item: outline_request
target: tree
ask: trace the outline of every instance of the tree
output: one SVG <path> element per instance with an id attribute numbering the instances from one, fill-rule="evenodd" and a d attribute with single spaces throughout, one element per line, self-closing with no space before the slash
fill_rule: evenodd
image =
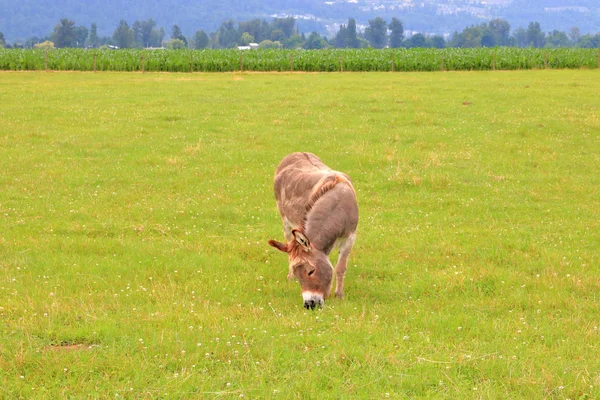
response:
<path id="1" fill-rule="evenodd" d="M 369 20 L 369 26 L 365 30 L 365 37 L 373 48 L 381 48 L 385 47 L 387 40 L 387 24 L 380 16 L 372 20 Z"/>
<path id="2" fill-rule="evenodd" d="M 307 39 L 304 45 L 305 50 L 306 49 L 322 49 L 327 47 L 327 43 L 324 39 L 320 37 L 318 33 L 314 32 L 312 32 Z"/>
<path id="3" fill-rule="evenodd" d="M 305 40 L 303 37 L 297 34 L 294 34 L 289 38 L 284 41 L 284 47 L 289 49 L 293 49 L 300 48 Z"/>
<path id="4" fill-rule="evenodd" d="M 430 47 L 437 48 L 441 49 L 446 47 L 446 42 L 443 36 L 438 35 L 434 35 L 434 36 L 430 38 Z"/>
<path id="5" fill-rule="evenodd" d="M 118 27 L 113 34 L 113 39 L 116 45 L 121 48 L 129 48 L 133 47 L 134 41 L 134 34 L 133 30 L 129 28 L 129 26 L 125 20 L 121 20 Z"/>
<path id="6" fill-rule="evenodd" d="M 411 48 L 422 48 L 426 47 L 427 41 L 426 37 L 422 34 L 420 33 L 416 33 L 406 40 L 406 47 Z"/>
<path id="7" fill-rule="evenodd" d="M 356 23 L 355 19 L 351 18 L 348 21 L 348 25 L 340 25 L 340 28 L 336 35 L 334 39 L 334 46 L 340 48 L 359 48 L 359 42 L 356 27 Z"/>
<path id="8" fill-rule="evenodd" d="M 77 47 L 84 47 L 87 39 L 88 37 L 88 29 L 83 26 L 79 26 L 75 28 L 76 41 Z"/>
<path id="9" fill-rule="evenodd" d="M 240 43 L 241 45 L 245 45 L 246 46 L 255 41 L 254 37 L 250 34 L 248 32 L 244 32 L 241 36 Z"/>
<path id="10" fill-rule="evenodd" d="M 526 34 L 526 38 L 528 46 L 533 46 L 531 47 L 539 48 L 544 47 L 545 43 L 545 36 L 541 29 L 539 22 L 530 22 Z"/>
<path id="11" fill-rule="evenodd" d="M 481 46 L 484 47 L 494 47 L 498 45 L 497 41 L 496 36 L 492 30 L 488 27 L 487 27 L 482 30 L 481 41 Z"/>
<path id="12" fill-rule="evenodd" d="M 180 39 L 172 39 L 168 42 L 167 47 L 167 48 L 172 49 L 182 49 L 186 48 L 186 45 L 184 41 Z"/>
<path id="13" fill-rule="evenodd" d="M 580 29 L 577 27 L 572 27 L 570 30 L 569 35 L 569 37 L 574 45 L 575 44 L 579 41 L 581 35 L 580 33 Z"/>
<path id="14" fill-rule="evenodd" d="M 98 46 L 99 41 L 97 33 L 97 27 L 96 23 L 92 23 L 88 39 L 88 45 L 92 46 L 94 48 Z"/>
<path id="15" fill-rule="evenodd" d="M 525 29 L 521 27 L 515 31 L 514 36 L 515 41 L 517 46 L 520 47 L 525 47 L 528 45 L 527 38 L 527 33 Z"/>
<path id="16" fill-rule="evenodd" d="M 593 36 L 591 34 L 587 34 L 580 37 L 578 42 L 577 47 L 586 48 L 600 48 L 600 33 Z"/>
<path id="17" fill-rule="evenodd" d="M 174 25 L 172 28 L 172 32 L 171 39 L 178 39 L 184 42 L 184 43 L 187 48 L 187 40 L 183 34 L 179 26 L 178 25 Z"/>
<path id="18" fill-rule="evenodd" d="M 276 30 L 272 30 L 270 34 L 270 40 L 275 41 L 281 41 L 285 39 L 286 38 L 285 34 L 282 30 L 278 29 L 274 29 Z"/>
<path id="19" fill-rule="evenodd" d="M 209 48 L 210 48 L 214 49 L 219 48 L 218 41 L 218 32 L 214 31 L 208 34 L 209 38 Z"/>
<path id="20" fill-rule="evenodd" d="M 287 18 L 274 18 L 272 25 L 274 30 L 282 30 L 283 34 L 282 40 L 290 37 L 294 34 L 295 18 L 293 17 L 289 17 Z"/>
<path id="21" fill-rule="evenodd" d="M 502 46 L 506 46 L 510 44 L 510 24 L 506 20 L 500 19 L 495 19 L 489 22 L 489 28 L 493 34 L 495 38 L 495 45 Z"/>
<path id="22" fill-rule="evenodd" d="M 208 35 L 202 30 L 195 32 L 194 39 L 194 48 L 197 49 L 203 49 L 207 47 L 208 47 L 209 41 Z"/>
<path id="23" fill-rule="evenodd" d="M 364 49 L 369 48 L 369 43 L 365 38 L 361 37 L 359 37 L 358 40 L 359 44 L 358 48 Z"/>
<path id="24" fill-rule="evenodd" d="M 229 20 L 222 23 L 217 33 L 217 42 L 220 48 L 231 48 L 237 45 L 241 36 L 237 30 L 235 29 L 233 20 Z"/>
<path id="25" fill-rule="evenodd" d="M 335 47 L 339 48 L 343 48 L 345 43 L 345 39 L 347 35 L 346 30 L 347 32 L 347 28 L 345 24 L 341 24 L 339 29 L 334 38 L 333 43 Z"/>
<path id="26" fill-rule="evenodd" d="M 171 39 L 179 39 L 182 35 L 183 37 L 182 32 L 179 26 L 177 25 L 173 25 L 172 30 Z"/>
<path id="27" fill-rule="evenodd" d="M 272 41 L 267 39 L 259 43 L 259 48 L 262 49 L 278 49 L 283 47 L 280 41 Z"/>
<path id="28" fill-rule="evenodd" d="M 70 47 L 76 47 L 77 43 L 77 37 L 75 29 L 75 22 L 66 18 L 62 18 L 59 24 L 56 25 L 53 32 L 51 36 L 54 43 L 55 47 L 59 48 Z"/>
<path id="29" fill-rule="evenodd" d="M 0 48 L 6 47 L 6 42 L 4 36 L 2 32 L 0 32 Z"/>
<path id="30" fill-rule="evenodd" d="M 483 31 L 486 25 L 484 24 L 481 26 L 471 26 L 464 29 L 461 33 L 455 32 L 453 35 L 451 42 L 452 47 L 468 48 L 481 47 L 482 43 Z"/>
<path id="31" fill-rule="evenodd" d="M 26 48 L 35 48 L 35 44 L 39 44 L 47 40 L 48 39 L 42 39 L 36 36 L 32 36 L 25 41 L 24 46 Z"/>
<path id="32" fill-rule="evenodd" d="M 396 18 L 392 18 L 391 22 L 389 25 L 390 32 L 389 43 L 390 47 L 395 48 L 401 47 L 402 43 L 404 39 L 404 30 L 402 22 Z"/>
<path id="33" fill-rule="evenodd" d="M 256 42 L 260 42 L 264 40 L 269 38 L 269 34 L 270 28 L 267 22 L 259 19 L 253 19 L 253 20 L 241 22 L 238 23 L 238 31 L 242 33 L 246 32 L 253 36 Z"/>
<path id="34" fill-rule="evenodd" d="M 149 44 L 150 47 L 161 47 L 165 34 L 164 28 L 161 27 L 159 30 L 153 29 L 150 35 Z"/>
<path id="35" fill-rule="evenodd" d="M 554 30 L 547 34 L 546 41 L 546 47 L 550 47 L 554 48 L 559 47 L 569 47 L 571 44 L 568 37 L 566 33 L 558 30 Z"/>
<path id="36" fill-rule="evenodd" d="M 157 23 L 152 19 L 144 21 L 135 21 L 133 27 L 135 41 L 139 46 L 144 47 L 150 47 L 152 39 L 152 33 Z"/>
<path id="37" fill-rule="evenodd" d="M 349 18 L 346 30 L 346 34 L 344 38 L 344 48 L 359 48 L 359 43 L 357 35 L 356 22 L 354 18 Z"/>

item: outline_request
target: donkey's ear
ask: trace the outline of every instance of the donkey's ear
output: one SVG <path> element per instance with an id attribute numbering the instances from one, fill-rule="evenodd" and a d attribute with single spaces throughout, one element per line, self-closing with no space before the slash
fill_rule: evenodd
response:
<path id="1" fill-rule="evenodd" d="M 291 232 L 295 238 L 296 242 L 301 246 L 304 251 L 309 252 L 311 251 L 311 245 L 310 241 L 306 235 L 302 232 L 299 230 L 295 229 Z"/>
<path id="2" fill-rule="evenodd" d="M 274 240 L 269 240 L 269 245 L 283 252 L 288 252 L 288 245 Z"/>

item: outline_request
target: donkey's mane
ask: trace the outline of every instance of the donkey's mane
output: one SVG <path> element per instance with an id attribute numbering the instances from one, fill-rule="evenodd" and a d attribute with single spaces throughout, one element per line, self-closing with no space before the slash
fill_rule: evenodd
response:
<path id="1" fill-rule="evenodd" d="M 303 250 L 302 246 L 294 239 L 291 240 L 291 241 L 287 243 L 287 252 L 289 255 L 291 259 L 295 258 L 299 256 Z"/>
<path id="2" fill-rule="evenodd" d="M 305 208 L 306 212 L 303 223 L 303 229 L 305 226 L 307 217 L 309 213 L 320 198 L 324 196 L 328 192 L 334 188 L 338 183 L 347 183 L 353 190 L 351 183 L 343 176 L 339 174 L 332 175 L 334 176 L 329 176 L 322 182 L 320 187 L 312 194 Z"/>

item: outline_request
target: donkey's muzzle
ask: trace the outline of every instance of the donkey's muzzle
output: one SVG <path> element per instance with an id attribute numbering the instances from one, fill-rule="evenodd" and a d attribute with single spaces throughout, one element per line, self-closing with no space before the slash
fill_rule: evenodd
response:
<path id="1" fill-rule="evenodd" d="M 309 300 L 304 302 L 304 308 L 308 310 L 309 309 L 314 310 L 317 305 L 317 302 L 313 300 Z"/>
<path id="2" fill-rule="evenodd" d="M 304 308 L 313 310 L 318 307 L 322 307 L 324 303 L 324 299 L 322 295 L 318 293 L 310 292 L 303 292 Z"/>

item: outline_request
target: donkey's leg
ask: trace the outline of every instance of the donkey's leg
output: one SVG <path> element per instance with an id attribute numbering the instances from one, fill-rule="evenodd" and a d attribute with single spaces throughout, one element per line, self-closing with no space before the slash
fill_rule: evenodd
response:
<path id="1" fill-rule="evenodd" d="M 352 233 L 345 241 L 341 243 L 339 252 L 339 256 L 337 264 L 335 268 L 336 278 L 336 289 L 335 293 L 336 297 L 343 297 L 343 291 L 344 279 L 347 267 L 347 262 L 356 237 L 356 233 Z"/>

